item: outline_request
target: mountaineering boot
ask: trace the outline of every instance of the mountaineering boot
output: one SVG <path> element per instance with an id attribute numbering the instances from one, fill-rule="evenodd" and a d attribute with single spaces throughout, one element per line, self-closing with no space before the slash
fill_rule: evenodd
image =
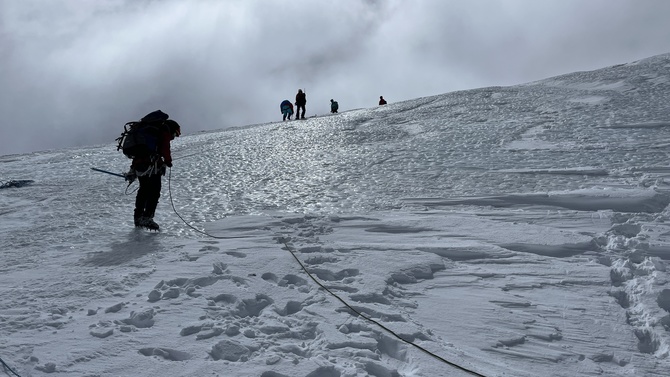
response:
<path id="1" fill-rule="evenodd" d="M 139 220 L 139 226 L 142 227 L 152 230 L 159 231 L 159 224 L 155 223 L 153 219 L 149 217 L 141 217 Z"/>

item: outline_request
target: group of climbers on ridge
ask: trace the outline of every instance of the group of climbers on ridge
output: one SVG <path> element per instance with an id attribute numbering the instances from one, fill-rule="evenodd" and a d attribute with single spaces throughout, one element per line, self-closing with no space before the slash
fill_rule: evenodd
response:
<path id="1" fill-rule="evenodd" d="M 295 98 L 295 102 L 293 103 L 287 99 L 283 100 L 280 104 L 280 111 L 282 114 L 282 121 L 290 120 L 294 113 L 294 103 L 296 108 L 295 115 L 296 115 L 295 119 L 305 119 L 306 105 L 306 92 L 299 88 Z M 339 106 L 338 102 L 333 99 L 330 99 L 331 106 L 330 107 L 331 113 L 335 114 L 338 112 Z M 383 96 L 380 96 L 378 105 L 386 105 L 387 103 Z"/>

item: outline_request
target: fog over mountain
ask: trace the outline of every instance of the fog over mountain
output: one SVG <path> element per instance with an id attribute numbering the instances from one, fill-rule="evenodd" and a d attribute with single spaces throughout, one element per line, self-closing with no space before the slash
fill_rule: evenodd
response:
<path id="1" fill-rule="evenodd" d="M 325 3 L 303 0 L 284 2 L 253 0 L 238 1 L 116 0 L 81 1 L 77 0 L 0 0 L 0 129 L 0 155 L 111 142 L 123 124 L 160 108 L 182 123 L 185 133 L 278 121 L 280 101 L 294 98 L 299 87 L 307 91 L 308 115 L 328 114 L 330 98 L 337 99 L 342 110 L 374 107 L 380 95 L 394 102 L 466 89 L 519 84 L 566 73 L 601 68 L 668 52 L 670 3 L 663 0 L 568 0 L 483 2 L 427 0 L 352 1 Z"/>

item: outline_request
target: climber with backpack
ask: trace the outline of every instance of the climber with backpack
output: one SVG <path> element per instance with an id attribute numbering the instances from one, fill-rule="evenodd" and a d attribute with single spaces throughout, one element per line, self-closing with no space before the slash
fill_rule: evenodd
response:
<path id="1" fill-rule="evenodd" d="M 296 107 L 296 120 L 301 119 L 305 119 L 305 117 L 306 93 L 301 89 L 299 89 L 297 94 L 296 95 L 295 103 Z M 302 108 L 302 116 L 300 111 Z"/>
<path id="2" fill-rule="evenodd" d="M 331 113 L 337 113 L 338 111 L 339 106 L 338 102 L 332 99 L 330 100 L 331 104 Z"/>
<path id="3" fill-rule="evenodd" d="M 176 121 L 169 119 L 168 115 L 160 110 L 157 110 L 148 114 L 139 121 L 126 123 L 121 137 L 117 139 L 119 143 L 117 149 L 121 149 L 126 156 L 132 159 L 130 170 L 125 175 L 126 180 L 133 182 L 136 178 L 140 184 L 136 196 L 134 214 L 134 226 L 159 231 L 159 225 L 153 220 L 161 189 L 161 180 L 166 171 L 166 167 L 172 168 L 172 160 L 170 146 L 170 142 L 181 134 L 180 126 Z"/>
<path id="4" fill-rule="evenodd" d="M 287 120 L 285 119 L 291 120 L 291 116 L 294 114 L 293 105 L 289 100 L 285 100 L 281 102 L 280 106 L 280 110 L 283 115 L 283 121 Z"/>

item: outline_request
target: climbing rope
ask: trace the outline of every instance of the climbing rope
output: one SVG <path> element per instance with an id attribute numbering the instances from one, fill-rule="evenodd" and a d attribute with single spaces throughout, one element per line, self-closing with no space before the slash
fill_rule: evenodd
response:
<path id="1" fill-rule="evenodd" d="M 5 363 L 5 361 L 0 358 L 0 363 L 1 363 L 6 374 L 12 376 L 8 373 L 11 372 L 14 376 L 18 377 L 22 377 L 21 376 Z"/>
<path id="2" fill-rule="evenodd" d="M 401 336 L 381 323 L 365 315 L 348 303 L 338 295 L 322 284 L 306 267 L 298 257 L 288 243 L 282 240 L 281 242 L 297 262 L 301 268 L 317 285 L 339 301 L 354 313 L 366 320 L 378 326 L 401 341 L 410 345 L 446 364 L 477 377 L 486 377 L 486 376 L 470 369 L 459 365 L 444 358 L 411 341 L 405 339 Z M 218 237 L 196 228 L 187 222 L 177 211 L 173 199 L 171 189 L 171 167 L 168 176 L 168 189 L 171 205 L 174 212 L 186 225 L 195 231 L 206 236 L 216 239 L 226 239 L 223 237 Z"/>

